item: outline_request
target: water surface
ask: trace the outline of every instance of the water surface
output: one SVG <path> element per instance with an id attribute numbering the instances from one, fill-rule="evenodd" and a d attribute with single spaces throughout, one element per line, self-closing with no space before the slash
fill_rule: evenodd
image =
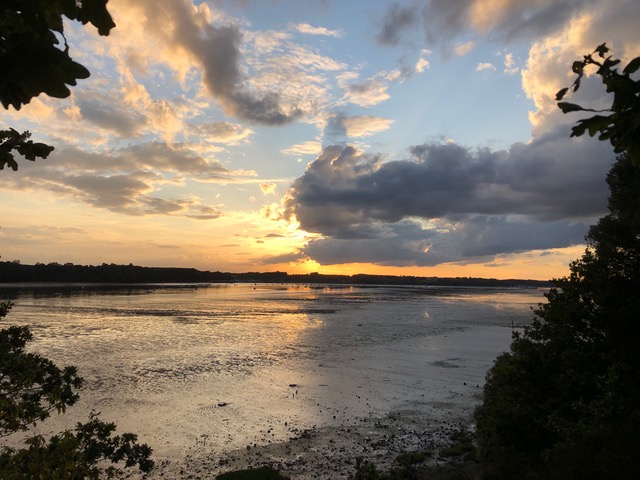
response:
<path id="1" fill-rule="evenodd" d="M 508 347 L 512 326 L 529 322 L 533 316 L 530 308 L 543 300 L 541 290 L 274 285 L 218 285 L 210 287 L 63 293 L 42 295 L 21 294 L 7 320 L 14 324 L 29 324 L 34 334 L 33 348 L 61 365 L 76 365 L 86 382 L 79 405 L 45 426 L 53 431 L 86 417 L 91 408 L 101 412 L 104 419 L 116 421 L 120 430 L 136 431 L 161 456 L 178 456 L 204 442 L 213 450 L 239 448 L 249 444 L 286 440 L 293 430 L 348 422 L 361 416 L 376 417 L 405 408 L 421 408 L 426 415 L 470 405 L 456 401 L 478 388 L 493 358 Z"/>

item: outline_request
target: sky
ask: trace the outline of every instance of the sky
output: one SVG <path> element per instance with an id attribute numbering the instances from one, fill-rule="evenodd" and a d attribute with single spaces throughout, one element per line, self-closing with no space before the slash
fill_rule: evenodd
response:
<path id="1" fill-rule="evenodd" d="M 3 170 L 0 188 L 0 256 L 6 261 L 89 264 L 110 263 L 183 267 L 232 272 L 261 271 L 547 279 L 567 275 L 570 262 L 583 254 L 588 227 L 607 211 L 606 173 L 614 159 L 611 146 L 592 138 L 568 138 L 578 115 L 565 115 L 556 107 L 555 92 L 572 83 L 571 63 L 605 42 L 623 62 L 640 55 L 640 2 L 634 0 L 409 0 L 402 1 L 268 0 L 110 0 L 107 6 L 117 26 L 108 37 L 100 37 L 94 27 L 67 22 L 64 27 L 71 57 L 91 70 L 90 79 L 80 80 L 69 98 L 55 99 L 40 95 L 20 110 L 2 110 L 2 124 L 33 132 L 33 139 L 56 146 L 47 160 L 19 161 L 19 171 Z M 604 108 L 610 101 L 593 72 L 569 101 Z"/>

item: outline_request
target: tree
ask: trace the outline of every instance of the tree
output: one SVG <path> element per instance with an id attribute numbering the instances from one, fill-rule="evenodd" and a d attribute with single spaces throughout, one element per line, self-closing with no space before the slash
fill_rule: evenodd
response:
<path id="1" fill-rule="evenodd" d="M 610 189 L 609 213 L 589 230 L 585 254 L 570 265 L 570 275 L 555 282 L 556 286 L 546 294 L 547 303 L 539 306 L 533 323 L 514 335 L 510 351 L 499 356 L 488 373 L 481 404 L 475 413 L 480 451 L 486 478 L 602 479 L 609 478 L 636 478 L 640 473 L 640 440 L 637 434 L 640 423 L 640 270 L 640 169 L 629 150 L 638 137 L 629 138 L 628 134 L 638 128 L 636 112 L 640 85 L 636 82 L 611 80 L 612 67 L 620 62 L 607 57 L 597 72 L 614 95 L 615 109 L 606 121 L 599 118 L 580 120 L 572 135 L 581 135 L 585 129 L 604 132 L 600 139 L 611 141 L 619 155 L 607 178 Z M 584 68 L 574 64 L 578 84 Z M 627 72 L 635 71 L 637 58 L 626 67 Z M 560 102 L 559 106 L 565 111 L 579 111 Z M 603 44 L 595 52 L 607 53 Z M 593 58 L 585 56 L 585 64 L 591 64 Z"/>
<path id="2" fill-rule="evenodd" d="M 92 413 L 88 422 L 77 424 L 73 430 L 67 430 L 46 440 L 40 435 L 27 437 L 24 448 L 12 448 L 5 445 L 0 451 L 0 479 L 25 479 L 40 478 L 65 480 L 111 478 L 121 475 L 124 471 L 116 465 L 123 462 L 125 468 L 137 466 L 143 472 L 149 472 L 153 467 L 153 462 L 150 458 L 151 448 L 145 444 L 138 444 L 136 435 L 129 433 L 114 436 L 116 424 L 101 421 L 96 414 Z M 77 391 L 83 385 L 75 367 L 59 368 L 49 360 L 37 354 L 26 352 L 26 347 L 33 337 L 28 328 L 14 326 L 0 330 L 0 437 L 7 437 L 18 431 L 25 431 L 38 422 L 46 419 L 54 412 L 63 413 L 67 407 L 75 404 L 79 397 Z M 11 303 L 3 302 L 0 306 L 0 319 L 4 318 L 11 307 Z"/>
<path id="3" fill-rule="evenodd" d="M 97 28 L 100 35 L 108 35 L 115 24 L 106 8 L 107 0 L 3 0 L 0 10 L 0 91 L 0 102 L 6 110 L 11 105 L 17 110 L 42 93 L 59 98 L 70 96 L 68 85 L 75 86 L 77 80 L 87 78 L 90 73 L 85 67 L 71 59 L 64 31 L 63 16 L 84 24 L 91 23 Z M 54 147 L 28 140 L 31 134 L 27 131 L 20 133 L 11 128 L 0 131 L 0 170 L 6 165 L 16 171 L 18 167 L 13 151 L 32 161 L 38 158 L 46 159 Z"/>

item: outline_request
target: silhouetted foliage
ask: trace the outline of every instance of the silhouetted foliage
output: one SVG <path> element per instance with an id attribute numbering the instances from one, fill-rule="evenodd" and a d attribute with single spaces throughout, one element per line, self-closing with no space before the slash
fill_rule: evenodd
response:
<path id="1" fill-rule="evenodd" d="M 587 132 L 592 136 L 599 132 L 599 140 L 607 140 L 613 145 L 615 154 L 625 152 L 630 156 L 634 165 L 640 166 L 640 81 L 630 77 L 640 69 L 640 56 L 630 61 L 620 74 L 616 68 L 620 61 L 607 54 L 611 51 L 604 43 L 596 48 L 592 54 L 585 55 L 582 60 L 573 62 L 572 71 L 578 75 L 573 84 L 560 90 L 556 95 L 559 108 L 565 113 L 584 111 L 602 113 L 610 112 L 610 115 L 595 115 L 586 119 L 579 120 L 572 130 L 571 136 L 580 136 Z M 560 102 L 571 88 L 575 93 L 580 87 L 585 71 L 589 67 L 597 67 L 597 73 L 606 87 L 606 91 L 614 94 L 610 109 L 598 110 L 582 107 L 576 103 Z"/>
<path id="2" fill-rule="evenodd" d="M 48 439 L 39 435 L 28 437 L 22 449 L 3 445 L 0 451 L 0 477 L 4 480 L 32 479 L 65 480 L 111 478 L 119 475 L 124 471 L 116 465 L 123 462 L 125 469 L 136 466 L 143 472 L 149 472 L 153 467 L 150 447 L 145 444 L 138 444 L 136 435 L 129 433 L 114 437 L 115 424 L 102 421 L 93 413 L 87 423 L 77 423 L 74 429 L 65 431 Z M 28 328 L 13 326 L 0 331 L 0 437 L 7 437 L 18 431 L 25 431 L 38 422 L 46 419 L 54 412 L 61 413 L 78 400 L 77 391 L 83 383 L 75 367 L 59 368 L 49 360 L 37 354 L 26 351 L 26 346 L 33 338 Z M 3 302 L 0 306 L 0 319 L 4 318 L 11 307 L 11 303 Z"/>
<path id="3" fill-rule="evenodd" d="M 28 131 L 21 133 L 10 127 L 8 130 L 0 130 L 0 171 L 6 166 L 15 171 L 19 168 L 15 158 L 14 151 L 28 160 L 33 161 L 37 158 L 46 159 L 55 148 L 43 143 L 35 143 L 29 139 L 32 134 Z"/>
<path id="4" fill-rule="evenodd" d="M 75 390 L 81 387 L 82 382 L 74 366 L 61 370 L 49 360 L 39 355 L 25 351 L 25 346 L 34 338 L 27 327 L 12 326 L 0 331 L 0 436 L 5 436 L 20 430 L 27 430 L 33 423 L 47 419 L 52 411 L 64 412 L 67 406 L 73 405 L 79 397 Z M 0 318 L 4 318 L 11 307 L 11 303 L 0 303 Z"/>
<path id="5" fill-rule="evenodd" d="M 476 411 L 478 438 L 486 478 L 581 479 L 636 478 L 640 475 L 640 347 L 640 171 L 626 151 L 618 157 L 607 178 L 610 189 L 609 213 L 589 230 L 585 254 L 571 264 L 569 276 L 556 281 L 556 286 L 546 294 L 548 301 L 536 310 L 537 319 L 521 333 L 515 332 L 510 351 L 499 356 L 488 374 L 481 404 Z M 617 96 L 611 127 L 615 132 L 600 138 L 612 142 L 618 151 L 629 147 L 638 137 L 629 140 L 625 135 L 637 127 L 637 113 L 621 114 L 637 107 L 637 97 Z M 598 73 L 607 76 L 616 62 L 609 59 Z M 577 136 L 592 124 L 581 119 Z M 584 65 L 573 65 L 578 74 L 577 88 Z M 638 62 L 634 60 L 627 69 L 634 71 Z M 595 50 L 604 55 L 604 45 Z M 623 101 L 629 101 L 633 104 L 627 109 Z M 594 61 L 586 56 L 586 65 Z M 612 92 L 620 84 L 614 82 Z"/>
<path id="6" fill-rule="evenodd" d="M 518 478 L 528 469 L 532 478 L 631 478 L 640 472 L 640 439 L 637 434 L 640 423 L 640 321 L 640 171 L 623 154 L 610 172 L 608 179 L 612 192 L 609 205 L 612 212 L 592 227 L 587 238 L 589 246 L 582 258 L 572 263 L 570 276 L 557 281 L 557 286 L 546 294 L 548 301 L 536 311 L 538 318 L 520 334 L 516 332 L 509 352 L 498 357 L 487 378 L 481 405 L 476 414 L 481 453 L 489 478 Z"/>
<path id="7" fill-rule="evenodd" d="M 68 85 L 75 86 L 77 80 L 87 78 L 90 73 L 85 67 L 71 59 L 64 32 L 63 17 L 79 21 L 83 24 L 91 23 L 97 28 L 100 35 L 107 35 L 115 25 L 106 7 L 107 0 L 3 0 L 0 9 L 0 102 L 6 110 L 11 106 L 18 110 L 33 98 L 43 93 L 53 97 L 64 98 L 70 95 Z M 16 171 L 18 167 L 13 151 L 32 161 L 38 158 L 46 159 L 54 147 L 28 140 L 31 133 L 27 131 L 20 133 L 10 128 L 0 131 L 0 170 L 6 165 Z"/>
<path id="8" fill-rule="evenodd" d="M 91 23 L 97 28 L 100 35 L 107 35 L 115 25 L 106 7 L 107 0 L 28 0 L 3 0 L 0 12 L 0 80 L 0 101 L 5 109 L 11 105 L 18 110 L 32 99 L 42 93 L 59 98 L 64 98 L 71 95 L 67 85 L 75 86 L 78 79 L 83 79 L 89 77 L 89 72 L 85 67 L 71 59 L 64 34 L 63 17 L 79 21 L 83 24 Z"/>

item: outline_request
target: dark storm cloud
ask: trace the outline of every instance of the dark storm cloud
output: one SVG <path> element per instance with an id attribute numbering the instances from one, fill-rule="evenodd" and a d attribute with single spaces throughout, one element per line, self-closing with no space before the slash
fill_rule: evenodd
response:
<path id="1" fill-rule="evenodd" d="M 412 147 L 409 160 L 384 162 L 381 156 L 363 154 L 352 147 L 328 146 L 319 157 L 309 165 L 305 174 L 294 182 L 287 205 L 288 212 L 296 215 L 305 230 L 336 236 L 336 229 L 367 223 L 371 221 L 396 222 L 406 217 L 435 218 L 475 214 L 492 215 L 517 214 L 545 220 L 591 217 L 601 214 L 605 208 L 607 192 L 604 177 L 612 159 L 607 146 L 588 139 L 575 142 L 564 139 L 565 132 L 540 137 L 529 144 L 514 144 L 509 151 L 492 151 L 482 148 L 474 152 L 454 144 L 429 144 Z"/>
<path id="2" fill-rule="evenodd" d="M 436 230 L 424 230 L 420 224 L 408 220 L 384 227 L 384 236 L 379 238 L 359 239 L 354 240 L 330 238 L 312 240 L 298 253 L 301 258 L 309 257 L 324 265 L 357 262 L 391 266 L 433 266 L 443 263 L 452 262 L 462 264 L 493 260 L 497 254 L 521 253 L 527 250 L 565 247 L 581 243 L 587 230 L 588 226 L 582 223 L 570 224 L 561 221 L 545 223 L 533 223 L 525 221 L 511 220 L 507 216 L 493 217 L 482 216 L 446 226 Z"/>
<path id="3" fill-rule="evenodd" d="M 285 216 L 298 219 L 303 230 L 321 234 L 325 238 L 311 241 L 300 253 L 322 263 L 340 263 L 350 258 L 381 264 L 406 265 L 427 265 L 538 249 L 559 248 L 581 243 L 590 223 L 606 209 L 607 188 L 604 178 L 613 158 L 608 147 L 591 139 L 568 141 L 565 131 L 554 132 L 527 144 L 517 143 L 507 151 L 469 150 L 454 144 L 428 144 L 412 147 L 409 160 L 386 161 L 380 156 L 365 154 L 351 147 L 333 146 L 325 148 L 322 153 L 293 184 L 285 204 Z"/>

